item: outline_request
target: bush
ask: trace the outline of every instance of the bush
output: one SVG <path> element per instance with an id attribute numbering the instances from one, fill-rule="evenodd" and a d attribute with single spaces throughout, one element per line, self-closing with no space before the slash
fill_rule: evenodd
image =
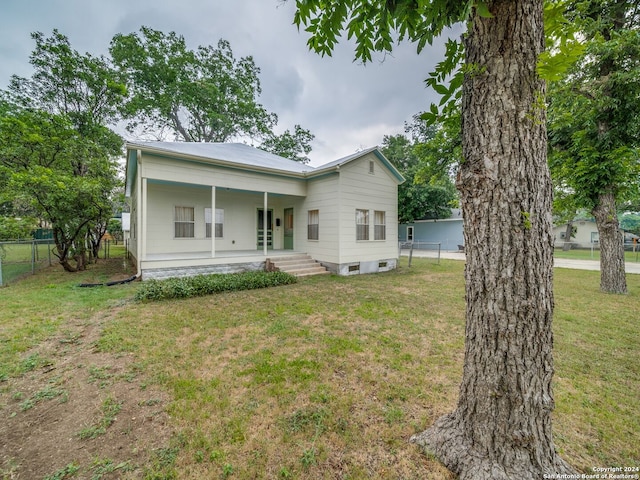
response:
<path id="1" fill-rule="evenodd" d="M 140 301 L 186 298 L 190 297 L 207 295 L 215 293 L 246 290 L 291 284 L 297 281 L 296 277 L 283 272 L 271 272 L 258 271 L 230 274 L 199 275 L 191 277 L 173 278 L 165 280 L 152 280 L 143 282 L 134 299 Z"/>

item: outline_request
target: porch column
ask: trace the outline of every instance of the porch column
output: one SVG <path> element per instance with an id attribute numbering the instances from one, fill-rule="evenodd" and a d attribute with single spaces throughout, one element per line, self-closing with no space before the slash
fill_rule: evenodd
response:
<path id="1" fill-rule="evenodd" d="M 147 232 L 148 214 L 147 210 L 148 202 L 148 180 L 146 177 L 142 179 L 142 187 L 141 196 L 142 208 L 141 217 L 142 221 L 140 226 L 140 235 L 141 259 L 146 259 L 147 251 Z"/>
<path id="2" fill-rule="evenodd" d="M 263 252 L 266 257 L 268 253 L 268 247 L 267 249 L 268 241 L 267 234 L 268 230 L 267 226 L 268 216 L 268 193 L 266 190 L 264 193 L 263 217 Z"/>
<path id="3" fill-rule="evenodd" d="M 211 186 L 211 257 L 215 259 L 215 253 L 216 233 L 215 229 L 216 213 L 216 186 Z"/>

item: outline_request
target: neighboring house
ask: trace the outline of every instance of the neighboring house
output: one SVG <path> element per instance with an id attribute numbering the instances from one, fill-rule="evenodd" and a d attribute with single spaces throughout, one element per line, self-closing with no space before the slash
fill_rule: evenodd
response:
<path id="1" fill-rule="evenodd" d="M 121 223 L 123 234 L 123 240 L 126 244 L 129 240 L 130 236 L 130 213 L 126 212 L 122 212 L 121 217 Z"/>
<path id="2" fill-rule="evenodd" d="M 131 204 L 129 251 L 136 261 L 143 279 L 263 269 L 268 258 L 304 252 L 333 272 L 343 275 L 384 271 L 397 266 L 397 187 L 405 179 L 376 148 L 368 149 L 316 168 L 286 159 L 243 144 L 160 142 L 127 143 L 126 196 Z"/>
<path id="3" fill-rule="evenodd" d="M 569 241 L 572 245 L 572 248 L 590 248 L 593 246 L 599 246 L 599 233 L 595 221 L 587 219 L 578 219 L 573 221 L 573 233 L 570 240 L 565 238 L 566 234 L 567 224 L 565 223 L 557 225 L 553 227 L 554 245 L 557 248 L 562 248 L 565 243 Z"/>
<path id="4" fill-rule="evenodd" d="M 573 248 L 590 248 L 592 247 L 599 248 L 599 234 L 596 222 L 590 219 L 579 219 L 573 221 L 573 232 L 570 240 L 566 239 L 566 231 L 567 223 L 557 225 L 553 227 L 554 242 L 555 248 L 561 248 L 565 242 L 570 242 Z M 638 237 L 630 232 L 626 232 L 622 229 L 619 230 L 626 247 L 631 248 L 638 243 Z"/>
<path id="5" fill-rule="evenodd" d="M 437 249 L 437 245 L 432 244 L 439 243 L 443 251 L 453 251 L 458 250 L 460 246 L 464 245 L 463 224 L 462 214 L 460 209 L 451 209 L 452 214 L 450 218 L 442 219 L 425 219 L 399 225 L 399 230 L 398 234 L 400 242 L 414 242 L 414 248 L 423 249 Z"/>

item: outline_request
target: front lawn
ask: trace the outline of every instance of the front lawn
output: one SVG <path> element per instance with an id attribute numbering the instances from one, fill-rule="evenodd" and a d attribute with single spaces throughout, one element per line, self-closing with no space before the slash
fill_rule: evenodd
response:
<path id="1" fill-rule="evenodd" d="M 135 360 L 136 372 L 131 384 L 139 391 L 158 387 L 168 394 L 166 408 L 174 436 L 142 466 L 130 462 L 132 478 L 310 478 L 447 479 L 450 473 L 407 441 L 409 437 L 455 407 L 462 368 L 464 344 L 464 303 L 463 262 L 441 260 L 441 265 L 414 257 L 412 267 L 382 274 L 347 277 L 325 276 L 304 279 L 293 285 L 154 303 L 133 302 L 139 283 L 92 289 L 78 289 L 66 273 L 48 270 L 1 291 L 3 298 L 0 362 L 3 414 L 22 414 L 12 407 L 12 381 L 27 375 L 24 362 L 38 345 L 63 332 L 70 322 L 91 322 L 102 317 L 99 337 L 93 344 L 96 354 Z M 555 441 L 563 457 L 582 471 L 591 473 L 591 467 L 640 466 L 640 362 L 639 316 L 640 275 L 628 275 L 629 294 L 623 297 L 599 293 L 599 272 L 556 269 L 555 274 Z M 118 435 L 124 452 L 130 451 L 128 436 Z M 74 459 L 60 457 L 57 468 L 66 468 Z M 116 429 L 123 420 L 120 413 L 106 429 Z M 76 467 L 90 473 L 92 466 L 80 463 Z M 49 358 L 47 368 L 56 367 L 57 358 Z M 53 400 L 45 400 L 34 406 L 34 410 Z"/>

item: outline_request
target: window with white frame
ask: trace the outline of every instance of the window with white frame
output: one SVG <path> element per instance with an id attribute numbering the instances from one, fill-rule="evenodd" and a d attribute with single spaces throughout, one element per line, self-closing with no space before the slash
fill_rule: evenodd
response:
<path id="1" fill-rule="evenodd" d="M 406 229 L 407 235 L 407 241 L 412 242 L 413 242 L 414 238 L 414 227 L 412 226 L 407 226 L 407 231 Z"/>
<path id="2" fill-rule="evenodd" d="M 319 210 L 308 210 L 308 240 L 319 240 Z"/>
<path id="3" fill-rule="evenodd" d="M 175 206 L 174 213 L 174 234 L 175 238 L 193 238 L 195 230 L 194 227 L 195 223 L 194 218 L 194 207 Z"/>
<path id="4" fill-rule="evenodd" d="M 356 240 L 369 240 L 369 211 L 361 209 L 356 209 Z"/>
<path id="5" fill-rule="evenodd" d="M 374 240 L 386 240 L 386 216 L 384 211 L 374 211 Z"/>
<path id="6" fill-rule="evenodd" d="M 223 238 L 224 228 L 224 209 L 215 209 L 215 238 Z M 212 208 L 205 208 L 205 218 L 206 234 L 206 238 L 211 238 L 212 230 Z"/>

